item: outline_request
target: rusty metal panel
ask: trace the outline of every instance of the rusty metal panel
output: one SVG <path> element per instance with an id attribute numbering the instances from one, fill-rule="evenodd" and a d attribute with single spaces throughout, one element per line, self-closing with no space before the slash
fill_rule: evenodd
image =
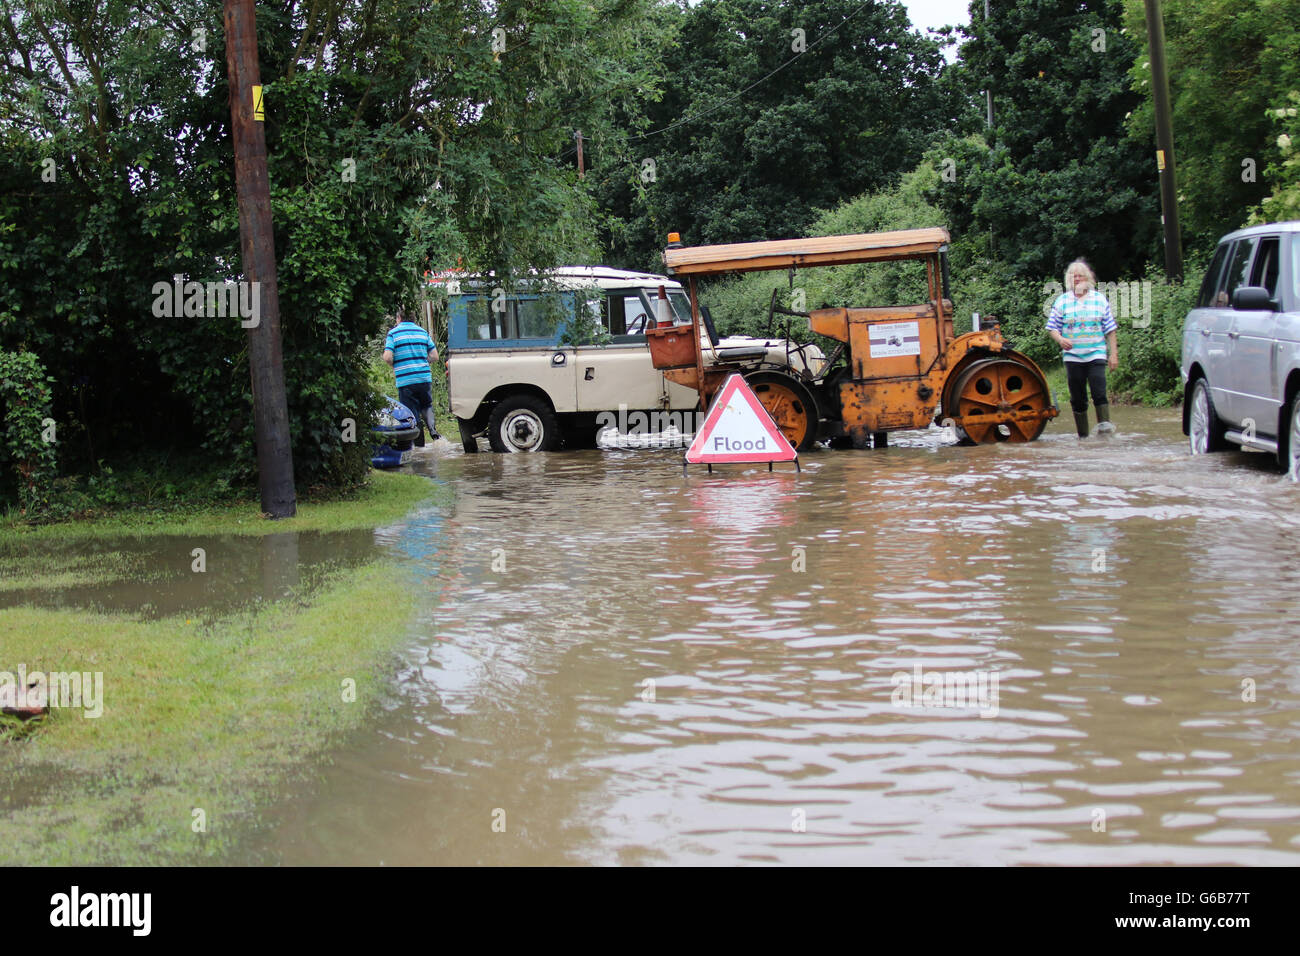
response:
<path id="1" fill-rule="evenodd" d="M 829 337 L 841 342 L 848 342 L 848 310 L 843 308 L 826 308 L 813 310 L 809 314 L 809 320 L 811 331 Z"/>

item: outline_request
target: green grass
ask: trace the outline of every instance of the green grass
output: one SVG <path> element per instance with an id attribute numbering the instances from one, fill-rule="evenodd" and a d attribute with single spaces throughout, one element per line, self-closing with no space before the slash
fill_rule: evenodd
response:
<path id="1" fill-rule="evenodd" d="M 392 586 L 393 567 L 379 563 L 342 573 L 312 596 L 311 603 L 283 602 L 268 610 L 239 613 L 208 623 L 182 617 L 145 622 L 121 615 L 22 608 L 0 612 L 0 647 L 5 648 L 3 668 L 103 672 L 103 715 L 91 720 L 79 710 L 56 709 L 27 740 L 0 742 L 0 864 L 146 864 L 200 862 L 219 857 L 275 790 L 308 757 L 359 725 L 382 687 L 387 654 L 404 632 L 416 601 L 415 589 Z M 356 700 L 344 701 L 345 680 L 355 680 Z M 203 810 L 207 831 L 195 832 L 196 810 Z"/>
<path id="2" fill-rule="evenodd" d="M 1041 367 L 1046 378 L 1053 400 L 1062 414 L 1069 414 L 1069 396 L 1066 372 L 1063 362 L 1049 367 Z"/>
<path id="3" fill-rule="evenodd" d="M 404 473 L 372 472 L 370 483 L 351 495 L 333 500 L 300 502 L 295 518 L 275 520 L 262 517 L 258 503 L 244 502 L 228 505 L 207 503 L 194 508 L 165 507 L 120 511 L 100 517 L 35 526 L 13 517 L 0 521 L 0 546 L 13 542 L 59 541 L 68 539 L 177 534 L 236 534 L 261 535 L 295 531 L 336 531 L 378 526 L 398 519 L 422 501 L 435 496 L 438 486 L 425 477 Z"/>
<path id="4" fill-rule="evenodd" d="M 128 614 L 20 607 L 0 611 L 0 671 L 85 671 L 103 673 L 103 715 L 91 720 L 80 710 L 57 708 L 35 724 L 0 717 L 0 864 L 119 865 L 220 862 L 285 782 L 306 772 L 309 759 L 361 725 L 384 688 L 393 648 L 404 637 L 422 591 L 392 583 L 401 565 L 381 560 L 357 568 L 323 570 L 290 599 L 221 615 L 197 614 L 149 620 Z M 0 541 L 57 545 L 19 567 L 24 587 L 100 580 L 75 548 L 109 536 L 188 533 L 260 534 L 299 530 L 343 530 L 392 523 L 423 501 L 446 504 L 447 490 L 419 476 L 377 473 L 368 489 L 353 499 L 305 505 L 296 519 L 274 523 L 257 516 L 256 506 L 222 508 L 210 505 L 189 513 L 131 514 L 36 528 L 11 525 L 0 530 Z M 355 700 L 345 700 L 346 681 L 355 681 Z M 202 810 L 205 828 L 198 833 L 196 810 Z M 133 578 L 149 572 L 135 567 Z"/>

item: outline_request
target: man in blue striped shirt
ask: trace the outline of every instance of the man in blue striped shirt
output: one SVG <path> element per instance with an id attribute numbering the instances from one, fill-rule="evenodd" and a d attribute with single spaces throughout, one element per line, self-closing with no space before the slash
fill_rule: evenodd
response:
<path id="1" fill-rule="evenodd" d="M 1117 369 L 1117 324 L 1106 297 L 1095 290 L 1095 276 L 1086 262 L 1081 259 L 1070 263 L 1065 274 L 1065 291 L 1052 303 L 1046 327 L 1050 336 L 1063 350 L 1071 404 L 1079 437 L 1086 438 L 1089 430 L 1088 411 L 1088 393 L 1090 389 L 1097 416 L 1099 434 L 1113 432 L 1115 427 L 1110 422 L 1106 384 L 1106 371 Z"/>
<path id="2" fill-rule="evenodd" d="M 431 439 L 438 439 L 432 406 L 432 379 L 431 362 L 439 361 L 436 346 L 427 332 L 407 316 L 399 313 L 399 322 L 387 333 L 382 359 L 394 369 L 399 401 L 414 413 L 420 430 L 415 445 L 423 448 L 425 444 L 423 428 L 427 423 Z"/>

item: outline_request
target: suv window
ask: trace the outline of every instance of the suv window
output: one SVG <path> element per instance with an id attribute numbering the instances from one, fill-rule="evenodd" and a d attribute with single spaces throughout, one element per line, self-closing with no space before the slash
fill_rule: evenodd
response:
<path id="1" fill-rule="evenodd" d="M 1262 237 L 1251 271 L 1250 285 L 1267 289 L 1271 297 L 1276 298 L 1279 272 L 1279 237 Z"/>
<path id="2" fill-rule="evenodd" d="M 1217 306 L 1226 307 L 1231 305 L 1232 293 L 1238 288 L 1247 284 L 1247 269 L 1251 260 L 1251 254 L 1258 242 L 1258 237 L 1247 237 L 1236 241 L 1226 273 L 1226 283 L 1221 283 L 1215 300 Z"/>
<path id="3" fill-rule="evenodd" d="M 1205 275 L 1197 301 L 1197 308 L 1207 308 L 1214 306 L 1215 293 L 1218 288 L 1219 281 L 1231 244 L 1220 244 L 1217 249 Z"/>

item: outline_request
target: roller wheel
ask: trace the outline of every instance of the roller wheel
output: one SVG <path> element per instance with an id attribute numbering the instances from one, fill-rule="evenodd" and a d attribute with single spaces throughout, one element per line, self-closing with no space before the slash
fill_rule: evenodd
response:
<path id="1" fill-rule="evenodd" d="M 1046 412 L 1051 406 L 1050 394 L 1046 382 L 1034 367 L 1004 354 L 977 360 L 964 367 L 958 367 L 945 388 L 942 400 L 944 415 L 953 419 L 959 437 L 978 444 L 1002 442 L 1026 442 L 1036 440 L 1046 426 L 1046 417 L 1025 421 L 998 421 L 1005 414 L 1025 411 Z"/>
<path id="2" fill-rule="evenodd" d="M 794 378 L 778 372 L 760 372 L 746 376 L 745 380 L 761 403 L 772 417 L 778 428 L 796 451 L 804 452 L 816 443 L 819 414 L 815 399 L 807 388 Z"/>

